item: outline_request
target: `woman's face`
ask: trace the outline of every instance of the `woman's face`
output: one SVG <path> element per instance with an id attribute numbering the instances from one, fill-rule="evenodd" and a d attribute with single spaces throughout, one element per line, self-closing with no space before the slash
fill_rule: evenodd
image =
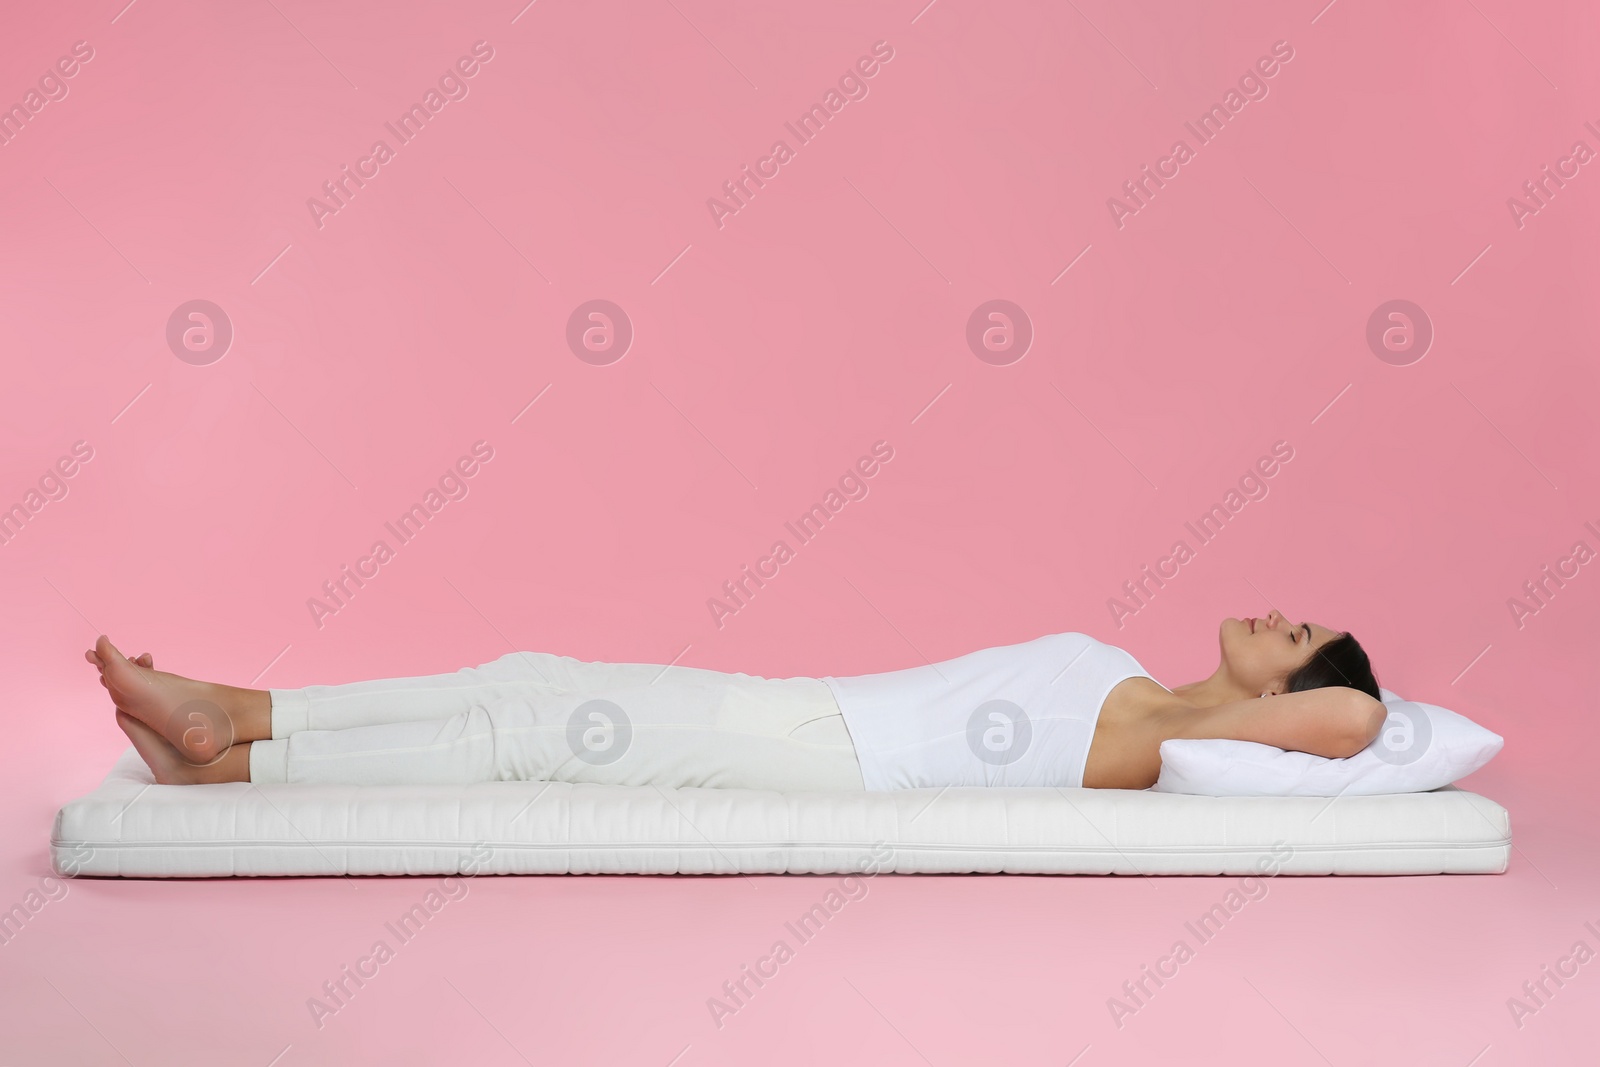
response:
<path id="1" fill-rule="evenodd" d="M 1338 632 L 1315 623 L 1300 621 L 1291 623 L 1274 609 L 1266 617 L 1228 618 L 1222 622 L 1219 636 L 1222 660 L 1230 675 L 1243 686 L 1257 693 L 1280 692 L 1288 675 L 1308 661 L 1315 650 L 1338 636 Z"/>

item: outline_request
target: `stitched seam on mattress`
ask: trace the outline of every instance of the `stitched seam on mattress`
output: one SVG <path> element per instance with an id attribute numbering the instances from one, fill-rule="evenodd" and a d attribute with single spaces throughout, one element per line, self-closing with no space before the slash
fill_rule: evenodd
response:
<path id="1" fill-rule="evenodd" d="M 285 848 L 298 850 L 334 847 L 397 849 L 464 849 L 472 846 L 464 841 L 389 841 L 385 842 L 324 840 L 313 845 L 279 841 L 54 842 L 54 847 L 71 849 L 80 846 L 122 851 L 194 848 Z M 801 843 L 767 841 L 746 843 L 620 842 L 551 842 L 485 841 L 485 845 L 498 849 L 603 851 L 607 850 L 796 849 L 871 849 L 873 845 L 865 842 Z M 896 843 L 895 851 L 1058 853 L 1136 853 L 1146 855 L 1198 855 L 1260 852 L 1260 846 L 1185 846 L 1181 848 L 1149 846 L 1035 846 L 919 843 L 911 844 Z M 1327 853 L 1350 851 L 1460 850 L 1508 847 L 1510 840 L 1482 842 L 1382 843 L 1295 846 L 1296 852 Z"/>

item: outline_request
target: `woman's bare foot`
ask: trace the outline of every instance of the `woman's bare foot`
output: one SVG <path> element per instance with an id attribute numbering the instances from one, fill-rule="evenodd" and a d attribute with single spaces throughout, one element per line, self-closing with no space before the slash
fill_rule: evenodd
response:
<path id="1" fill-rule="evenodd" d="M 249 743 L 230 746 L 218 759 L 201 766 L 189 762 L 157 732 L 136 718 L 120 710 L 116 714 L 117 723 L 127 735 L 151 771 L 158 784 L 211 784 L 249 780 Z"/>
<path id="2" fill-rule="evenodd" d="M 102 683 L 107 688 L 118 711 L 153 731 L 170 748 L 172 756 L 192 766 L 207 766 L 222 757 L 234 743 L 270 738 L 270 694 L 264 691 L 242 689 L 189 679 L 153 669 L 153 661 L 147 652 L 136 661 L 127 658 L 102 634 L 86 658 L 99 669 Z"/>

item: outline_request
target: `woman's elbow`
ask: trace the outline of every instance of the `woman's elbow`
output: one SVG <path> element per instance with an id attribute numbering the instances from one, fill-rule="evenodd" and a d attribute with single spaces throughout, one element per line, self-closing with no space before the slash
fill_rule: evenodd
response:
<path id="1" fill-rule="evenodd" d="M 1337 758 L 1349 758 L 1364 750 L 1377 738 L 1387 718 L 1387 709 L 1382 702 L 1352 688 L 1350 709 L 1348 713 L 1348 729 Z"/>

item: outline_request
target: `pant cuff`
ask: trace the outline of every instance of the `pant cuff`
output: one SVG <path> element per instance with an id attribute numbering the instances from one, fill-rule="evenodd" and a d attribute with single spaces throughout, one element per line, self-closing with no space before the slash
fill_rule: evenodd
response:
<path id="1" fill-rule="evenodd" d="M 288 740 L 273 740 L 251 742 L 249 758 L 250 780 L 256 784 L 283 784 L 288 782 L 287 771 Z"/>
<path id="2" fill-rule="evenodd" d="M 309 717 L 310 709 L 309 695 L 302 690 L 288 690 L 270 689 L 271 710 L 270 714 L 271 735 L 274 740 L 282 739 L 294 733 L 310 729 Z"/>

